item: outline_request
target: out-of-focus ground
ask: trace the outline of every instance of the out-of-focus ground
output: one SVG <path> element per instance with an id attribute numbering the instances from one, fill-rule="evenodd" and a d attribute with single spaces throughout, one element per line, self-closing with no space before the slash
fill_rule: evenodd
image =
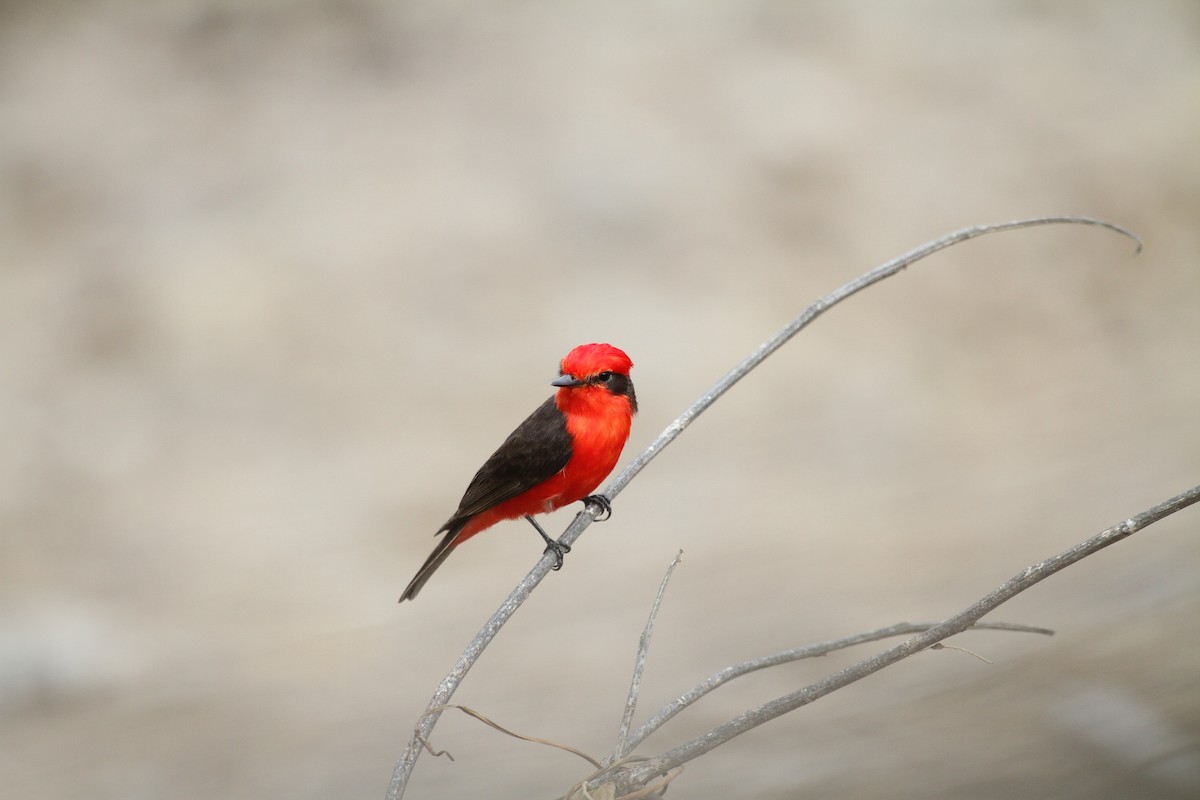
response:
<path id="1" fill-rule="evenodd" d="M 7 2 L 0 9 L 0 784 L 10 798 L 378 798 L 416 718 L 445 670 L 542 550 L 527 526 L 510 522 L 460 549 L 412 605 L 394 602 L 480 461 L 547 394 L 561 355 L 580 341 L 612 341 L 632 354 L 641 407 L 626 462 L 715 379 L 819 295 L 921 242 L 964 225 L 1049 213 L 1086 213 L 1126 225 L 1145 237 L 1146 252 L 1101 229 L 1043 228 L 975 241 L 927 261 L 831 312 L 725 397 L 640 476 L 496 641 L 455 698 L 511 728 L 604 754 L 617 728 L 638 635 L 663 570 L 678 548 L 685 552 L 657 625 L 639 718 L 725 664 L 803 643 L 956 612 L 1018 571 L 1200 481 L 1200 13 L 1194 3 L 601 3 Z M 731 743 L 688 767 L 676 790 L 690 798 L 1195 798 L 1200 786 L 1200 510 L 1190 509 L 1039 585 L 992 617 L 1056 628 L 1055 638 L 975 633 L 957 641 L 995 663 L 950 650 L 917 657 Z M 461 716 L 445 716 L 434 739 L 458 758 L 421 761 L 408 797 L 555 797 L 590 769 L 569 755 L 506 739 Z M 650 755 L 872 651 L 859 651 L 758 674 L 711 696 L 641 748 Z"/>

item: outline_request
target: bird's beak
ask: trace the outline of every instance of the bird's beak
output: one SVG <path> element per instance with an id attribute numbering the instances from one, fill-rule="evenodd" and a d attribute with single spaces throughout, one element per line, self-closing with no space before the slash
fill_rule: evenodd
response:
<path id="1" fill-rule="evenodd" d="M 569 374 L 564 374 L 557 379 L 551 382 L 552 386 L 563 388 L 571 388 L 583 385 L 585 382 L 580 380 Z"/>

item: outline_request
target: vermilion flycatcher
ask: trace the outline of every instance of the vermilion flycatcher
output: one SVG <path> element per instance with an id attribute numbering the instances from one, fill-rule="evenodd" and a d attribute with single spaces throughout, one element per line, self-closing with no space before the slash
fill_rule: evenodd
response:
<path id="1" fill-rule="evenodd" d="M 633 363 L 623 351 L 608 344 L 593 343 L 576 347 L 561 360 L 560 377 L 550 383 L 559 390 L 521 423 L 476 473 L 454 514 L 437 532 L 446 533 L 404 591 L 399 601 L 413 599 L 433 573 L 460 543 L 502 520 L 525 516 L 557 557 L 556 569 L 561 567 L 563 553 L 570 549 L 550 538 L 532 518 L 533 514 L 546 513 L 577 501 L 594 502 L 610 512 L 608 498 L 590 494 L 613 469 L 628 438 L 637 403 L 629 373 Z"/>

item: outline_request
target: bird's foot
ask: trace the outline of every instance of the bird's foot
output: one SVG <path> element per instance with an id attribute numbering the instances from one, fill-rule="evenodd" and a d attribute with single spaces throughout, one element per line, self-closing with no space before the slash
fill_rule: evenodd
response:
<path id="1" fill-rule="evenodd" d="M 561 569 L 564 563 L 564 555 L 570 552 L 571 547 L 552 539 L 548 539 L 544 553 L 553 553 L 555 557 L 555 565 L 551 568 L 556 571 Z"/>
<path id="2" fill-rule="evenodd" d="M 534 527 L 546 544 L 544 553 L 553 553 L 555 557 L 555 564 L 552 569 L 557 571 L 562 568 L 564 561 L 564 554 L 571 552 L 571 547 L 551 538 L 537 522 L 529 515 L 525 515 L 525 519 Z"/>
<path id="3" fill-rule="evenodd" d="M 611 517 L 612 513 L 611 502 L 605 495 L 599 494 L 594 494 L 583 498 L 584 504 L 595 504 L 601 508 L 601 515 L 595 518 L 596 522 L 604 521 Z"/>

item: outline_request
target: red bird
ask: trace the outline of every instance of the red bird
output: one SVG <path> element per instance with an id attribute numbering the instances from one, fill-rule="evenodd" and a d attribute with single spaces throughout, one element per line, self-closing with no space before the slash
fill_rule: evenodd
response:
<path id="1" fill-rule="evenodd" d="M 530 515 L 549 512 L 577 501 L 594 502 L 610 513 L 608 498 L 590 494 L 613 469 L 628 438 L 637 403 L 629 373 L 633 363 L 623 351 L 608 344 L 593 343 L 576 346 L 560 362 L 560 377 L 550 383 L 559 390 L 521 423 L 476 473 L 455 512 L 437 532 L 446 533 L 406 588 L 399 601 L 413 599 L 435 571 L 458 545 L 498 522 L 523 516 L 534 526 L 556 556 L 558 569 L 568 548 L 551 539 Z"/>

